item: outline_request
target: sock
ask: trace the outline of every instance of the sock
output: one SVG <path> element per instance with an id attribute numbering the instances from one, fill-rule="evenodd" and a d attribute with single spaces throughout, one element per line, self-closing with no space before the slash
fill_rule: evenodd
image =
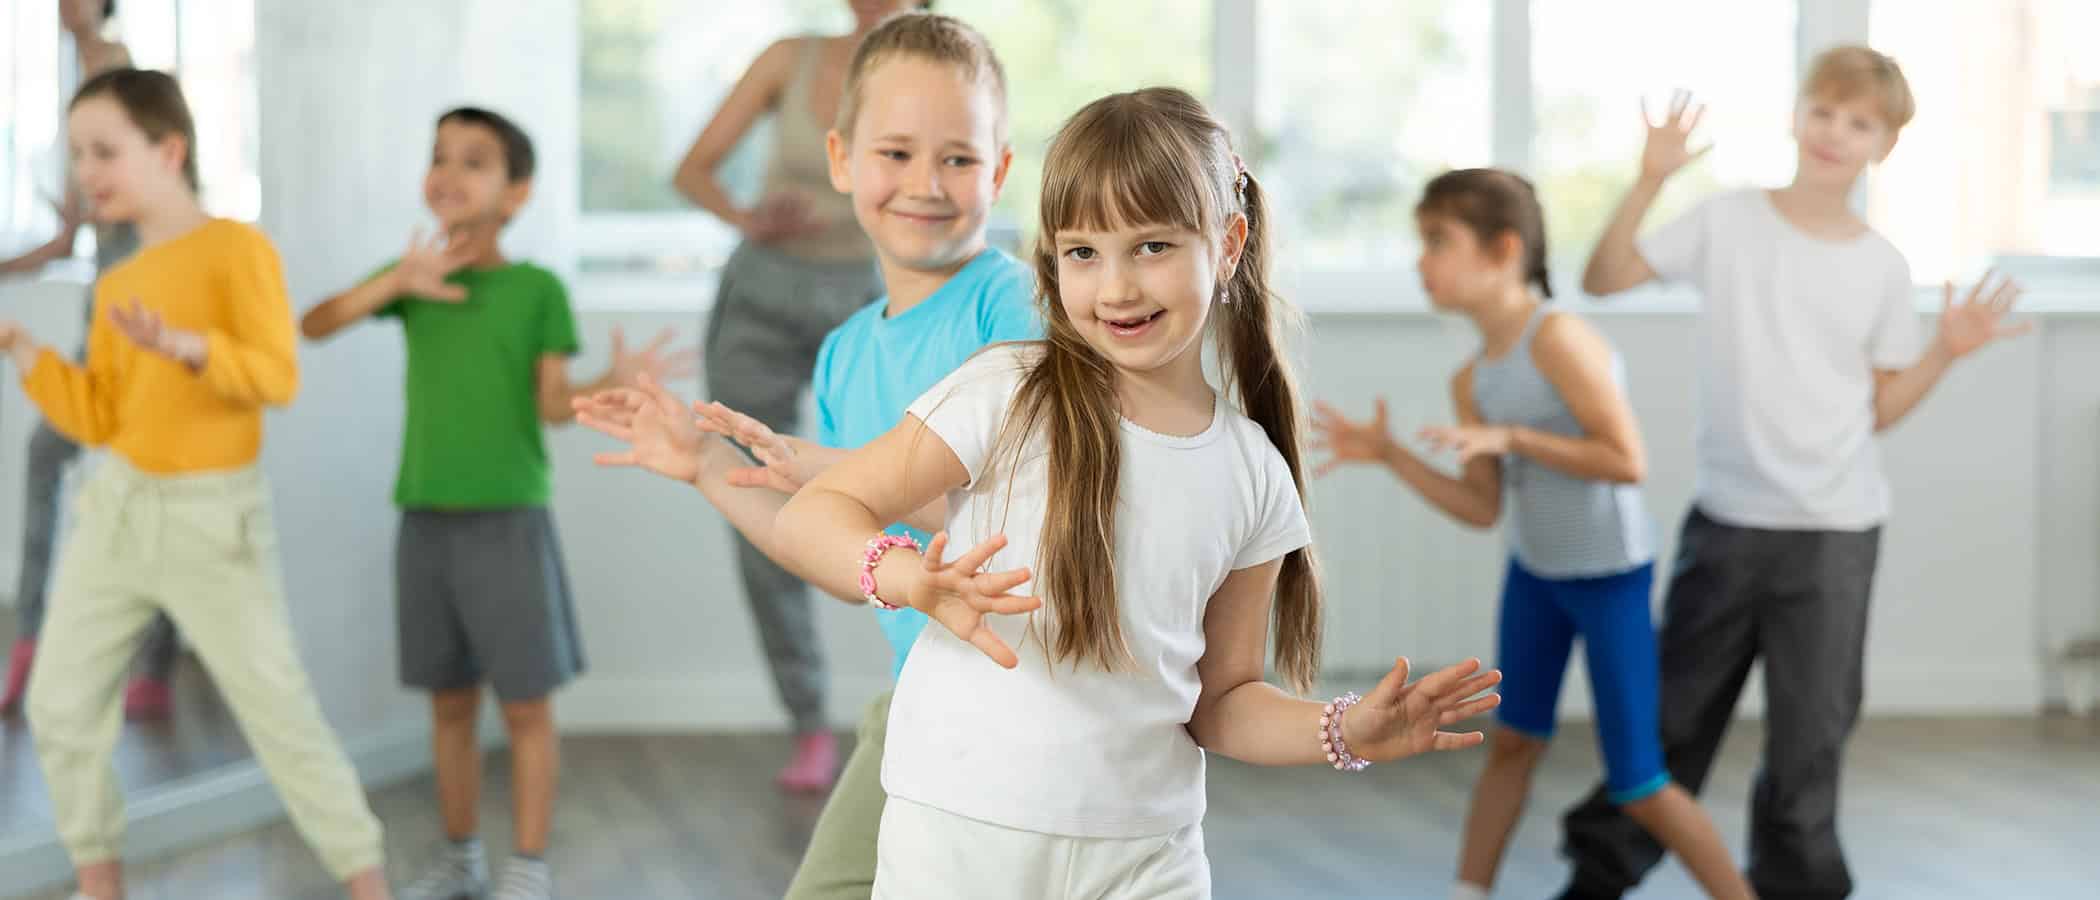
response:
<path id="1" fill-rule="evenodd" d="M 1489 900 L 1490 894 L 1487 889 L 1477 885 L 1465 882 L 1456 882 L 1452 890 L 1451 900 Z"/>
<path id="2" fill-rule="evenodd" d="M 463 839 L 448 839 L 448 851 L 455 859 L 466 860 L 477 860 L 484 857 L 484 849 L 481 841 L 478 836 L 470 836 Z"/>

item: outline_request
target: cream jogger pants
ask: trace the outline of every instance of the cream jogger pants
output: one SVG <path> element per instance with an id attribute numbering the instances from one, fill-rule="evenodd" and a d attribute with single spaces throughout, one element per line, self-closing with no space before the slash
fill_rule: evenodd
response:
<path id="1" fill-rule="evenodd" d="M 284 602 L 268 488 L 259 468 L 162 477 L 142 473 L 112 454 L 99 466 L 79 494 L 77 521 L 61 552 L 50 610 L 40 640 L 28 702 L 35 747 L 47 781 L 59 834 L 77 866 L 118 858 L 124 819 L 112 757 L 121 722 L 120 686 L 128 663 L 156 610 L 166 610 L 196 650 L 303 836 L 338 880 L 382 863 L 382 833 L 353 770 L 319 708 L 297 653 Z"/>

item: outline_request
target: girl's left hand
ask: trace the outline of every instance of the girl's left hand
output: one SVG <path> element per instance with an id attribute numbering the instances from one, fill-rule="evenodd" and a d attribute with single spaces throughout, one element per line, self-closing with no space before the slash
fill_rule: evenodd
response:
<path id="1" fill-rule="evenodd" d="M 765 424 L 718 401 L 694 403 L 693 410 L 699 417 L 698 425 L 702 430 L 721 435 L 745 448 L 761 465 L 757 467 L 741 467 L 728 471 L 725 477 L 729 484 L 740 487 L 767 488 L 785 494 L 794 494 L 815 474 L 801 470 L 794 447 Z"/>
<path id="2" fill-rule="evenodd" d="M 697 372 L 698 348 L 689 348 L 666 353 L 666 346 L 676 335 L 675 329 L 667 326 L 647 345 L 640 350 L 631 352 L 627 350 L 622 330 L 615 326 L 611 333 L 612 364 L 608 379 L 611 385 L 626 387 L 637 386 L 639 377 L 645 374 L 658 383 L 677 378 L 689 376 Z"/>
<path id="3" fill-rule="evenodd" d="M 1461 425 L 1457 426 L 1433 426 L 1422 429 L 1418 437 L 1435 449 L 1457 451 L 1461 466 L 1481 457 L 1499 457 L 1510 452 L 1512 440 L 1512 429 L 1506 426 L 1490 425 Z"/>
<path id="4" fill-rule="evenodd" d="M 169 326 L 158 312 L 143 306 L 134 296 L 128 305 L 117 303 L 110 306 L 109 321 L 122 334 L 143 349 L 163 356 L 196 370 L 201 369 L 205 361 L 208 345 L 204 335 Z"/>
<path id="5" fill-rule="evenodd" d="M 1376 762 L 1385 762 L 1429 751 L 1451 751 L 1476 746 L 1484 740 L 1483 732 L 1448 732 L 1439 729 L 1492 710 L 1499 705 L 1501 695 L 1474 696 L 1502 681 L 1499 669 L 1480 673 L 1481 663 L 1477 658 L 1449 667 L 1408 685 L 1409 661 L 1403 657 L 1371 693 L 1343 714 L 1343 738 L 1352 754 Z"/>

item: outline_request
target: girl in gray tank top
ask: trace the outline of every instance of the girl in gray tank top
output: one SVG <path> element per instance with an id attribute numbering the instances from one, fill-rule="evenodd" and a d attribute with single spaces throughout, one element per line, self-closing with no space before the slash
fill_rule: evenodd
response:
<path id="1" fill-rule="evenodd" d="M 1710 896 L 1740 898 L 1752 895 L 1707 815 L 1665 769 L 1659 722 L 1659 663 L 1651 614 L 1653 536 L 1639 486 L 1645 468 L 1643 444 L 1623 386 L 1623 364 L 1607 340 L 1579 316 L 1550 313 L 1543 216 L 1529 182 L 1508 172 L 1480 169 L 1447 173 L 1431 181 L 1416 211 L 1423 244 L 1419 270 L 1426 292 L 1437 309 L 1463 314 L 1479 329 L 1483 349 L 1452 380 L 1458 425 L 1423 430 L 1430 446 L 1457 451 L 1462 473 L 1448 476 L 1390 438 L 1382 401 L 1376 420 L 1354 423 L 1322 404 L 1314 427 L 1333 456 L 1321 472 L 1343 462 L 1379 462 L 1449 516 L 1484 529 L 1501 521 L 1510 553 L 1498 617 L 1496 665 L 1504 674 L 1487 763 L 1475 790 L 1452 897 L 1485 900 L 1521 811 L 1530 776 L 1553 732 L 1567 660 L 1580 637 L 1590 678 L 1607 797 L 1679 856 Z"/>

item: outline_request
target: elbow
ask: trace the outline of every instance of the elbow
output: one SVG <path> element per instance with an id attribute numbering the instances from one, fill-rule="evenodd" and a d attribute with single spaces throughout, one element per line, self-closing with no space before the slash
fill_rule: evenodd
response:
<path id="1" fill-rule="evenodd" d="M 1610 473 L 1610 477 L 1613 482 L 1621 484 L 1636 485 L 1645 481 L 1647 474 L 1645 459 L 1639 454 L 1630 454 L 1623 458 L 1614 472 Z"/>
<path id="2" fill-rule="evenodd" d="M 322 319 L 319 308 L 304 315 L 300 321 L 300 334 L 306 341 L 319 341 L 331 336 L 335 329 Z"/>
<path id="3" fill-rule="evenodd" d="M 1486 506 L 1479 509 L 1474 510 L 1461 517 L 1462 522 L 1475 530 L 1484 531 L 1492 529 L 1496 526 L 1499 520 L 1499 508 L 1494 506 Z"/>
<path id="4" fill-rule="evenodd" d="M 278 379 L 274 379 L 269 383 L 264 385 L 259 398 L 264 405 L 274 407 L 287 407 L 296 399 L 300 386 L 300 380 L 295 370 Z"/>
<path id="5" fill-rule="evenodd" d="M 1581 283 L 1581 288 L 1585 294 L 1593 298 L 1603 299 L 1619 292 L 1626 287 L 1619 279 L 1612 278 L 1604 268 L 1594 263 L 1585 270 Z"/>

